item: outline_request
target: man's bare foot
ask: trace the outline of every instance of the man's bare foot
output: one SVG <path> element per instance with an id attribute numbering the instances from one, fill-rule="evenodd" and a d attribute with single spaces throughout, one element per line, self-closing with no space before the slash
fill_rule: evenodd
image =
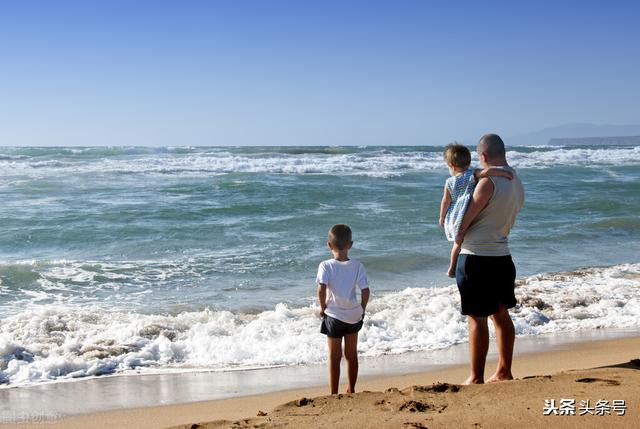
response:
<path id="1" fill-rule="evenodd" d="M 484 384 L 484 380 L 483 379 L 479 379 L 472 376 L 471 376 L 465 380 L 462 384 L 464 385 L 479 384 Z"/>
<path id="2" fill-rule="evenodd" d="M 488 383 L 492 383 L 504 381 L 513 380 L 514 379 L 511 373 L 499 373 L 497 372 L 489 378 L 486 382 Z"/>
<path id="3" fill-rule="evenodd" d="M 455 267 L 450 267 L 447 273 L 447 276 L 451 278 L 455 278 Z"/>

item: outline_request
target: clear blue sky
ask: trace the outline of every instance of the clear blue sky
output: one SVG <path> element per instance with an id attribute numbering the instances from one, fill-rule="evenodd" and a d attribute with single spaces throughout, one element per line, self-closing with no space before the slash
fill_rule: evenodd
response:
<path id="1" fill-rule="evenodd" d="M 640 7 L 638 2 L 603 1 L 495 2 L 473 1 L 241 1 L 7 1 L 0 2 L 0 145 L 124 145 L 443 144 L 455 139 L 476 138 L 488 130 L 512 135 L 570 122 L 640 124 Z"/>

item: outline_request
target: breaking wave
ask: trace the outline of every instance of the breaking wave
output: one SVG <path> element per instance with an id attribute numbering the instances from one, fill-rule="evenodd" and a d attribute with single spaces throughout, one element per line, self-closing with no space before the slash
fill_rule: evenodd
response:
<path id="1" fill-rule="evenodd" d="M 66 148 L 57 150 L 42 148 L 0 149 L 0 177 L 25 175 L 31 177 L 44 177 L 67 174 L 116 174 L 217 175 L 233 173 L 316 174 L 349 175 L 361 175 L 375 177 L 399 176 L 408 172 L 445 169 L 441 147 L 428 147 L 394 148 L 390 147 L 340 148 L 328 147 L 302 148 L 235 148 Z M 513 148 L 508 154 L 509 162 L 516 168 L 529 168 L 538 169 L 556 166 L 620 166 L 640 164 L 640 146 L 619 148 L 552 148 L 548 147 L 526 148 Z"/>
<path id="2" fill-rule="evenodd" d="M 81 377 L 128 372 L 135 370 L 225 370 L 319 363 L 325 360 L 326 347 L 319 331 L 319 320 L 313 307 L 292 308 L 280 303 L 271 310 L 254 314 L 226 311 L 202 310 L 171 315 L 95 310 L 82 306 L 48 304 L 32 306 L 0 321 L 0 383 L 6 387 Z M 518 305 L 511 311 L 518 336 L 592 329 L 640 327 L 640 263 L 599 268 L 591 267 L 571 272 L 539 274 L 520 279 L 516 291 Z M 372 298 L 360 337 L 359 348 L 363 357 L 444 348 L 467 341 L 466 320 L 459 312 L 459 297 L 454 285 L 440 288 L 410 288 Z"/>

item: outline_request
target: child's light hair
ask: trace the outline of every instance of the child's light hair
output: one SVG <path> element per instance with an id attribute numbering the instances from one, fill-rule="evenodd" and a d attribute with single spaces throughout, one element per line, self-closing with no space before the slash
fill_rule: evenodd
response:
<path id="1" fill-rule="evenodd" d="M 351 243 L 352 239 L 352 232 L 349 226 L 345 224 L 337 224 L 332 226 L 328 234 L 328 241 L 338 250 L 343 250 Z"/>
<path id="2" fill-rule="evenodd" d="M 468 148 L 462 144 L 456 143 L 452 143 L 447 145 L 444 152 L 444 158 L 447 164 L 453 167 L 462 168 L 466 169 L 470 166 L 471 162 L 471 154 Z"/>

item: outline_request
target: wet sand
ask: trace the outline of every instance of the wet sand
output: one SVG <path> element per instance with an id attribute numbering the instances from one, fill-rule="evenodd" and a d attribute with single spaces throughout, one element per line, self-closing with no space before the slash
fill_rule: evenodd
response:
<path id="1" fill-rule="evenodd" d="M 98 428 L 119 427 L 126 428 L 191 427 L 196 424 L 206 427 L 378 427 L 490 427 L 540 426 L 555 427 L 633 427 L 640 423 L 640 365 L 632 359 L 640 359 L 640 337 L 573 343 L 556 346 L 552 351 L 529 352 L 518 356 L 514 363 L 514 374 L 518 380 L 483 386 L 457 386 L 468 375 L 466 364 L 413 373 L 409 372 L 390 376 L 365 376 L 358 384 L 359 393 L 352 395 L 326 396 L 326 386 L 279 391 L 263 394 L 187 403 L 96 412 L 86 408 L 88 414 L 60 416 L 55 411 L 56 397 L 44 394 L 38 403 L 28 389 L 21 389 L 27 396 L 31 395 L 32 409 L 42 409 L 40 413 L 24 414 L 4 412 L 0 427 L 21 427 L 76 428 L 93 427 Z M 602 416 L 587 414 L 579 417 L 580 401 L 588 399 L 593 407 L 598 400 L 626 400 L 626 412 L 623 417 L 609 409 L 610 414 Z M 546 399 L 555 399 L 558 404 L 563 399 L 576 399 L 576 416 L 542 416 Z M 135 389 L 145 377 L 131 377 L 131 383 L 121 390 L 105 392 L 105 402 L 112 395 L 144 395 L 144 390 Z M 496 362 L 489 360 L 487 373 Z M 274 386 L 283 380 L 272 379 Z M 76 405 L 82 410 L 82 403 Z"/>

